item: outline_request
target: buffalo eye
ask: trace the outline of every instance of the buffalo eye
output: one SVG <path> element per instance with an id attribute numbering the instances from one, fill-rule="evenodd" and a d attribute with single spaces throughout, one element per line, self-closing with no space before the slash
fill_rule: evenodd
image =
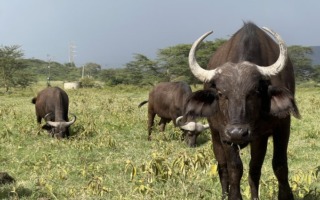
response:
<path id="1" fill-rule="evenodd" d="M 260 91 L 259 90 L 256 90 L 252 91 L 250 95 L 253 96 L 259 96 L 260 95 Z"/>
<path id="2" fill-rule="evenodd" d="M 247 99 L 254 97 L 258 97 L 262 94 L 261 93 L 258 89 L 254 89 L 256 90 L 252 90 L 247 96 Z"/>
<path id="3" fill-rule="evenodd" d="M 216 92 L 218 93 L 219 99 L 225 100 L 229 100 L 227 99 L 229 98 L 220 91 Z"/>
<path id="4" fill-rule="evenodd" d="M 228 107 L 229 102 L 228 97 L 220 91 L 218 90 L 217 94 L 218 92 L 219 101 L 219 106 L 222 110 L 222 111 L 226 117 L 227 113 Z"/>

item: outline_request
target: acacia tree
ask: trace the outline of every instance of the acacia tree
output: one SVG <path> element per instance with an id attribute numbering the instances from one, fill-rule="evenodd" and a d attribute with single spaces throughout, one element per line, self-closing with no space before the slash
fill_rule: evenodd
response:
<path id="1" fill-rule="evenodd" d="M 139 54 L 135 54 L 134 56 L 134 60 L 126 64 L 126 68 L 125 68 L 127 84 L 139 84 L 137 85 L 153 84 L 156 80 L 156 82 L 162 79 L 163 78 L 163 74 L 161 70 L 158 66 L 156 61 L 151 60 L 147 57 L 145 55 Z"/>
<path id="2" fill-rule="evenodd" d="M 158 50 L 158 56 L 156 60 L 152 60 L 144 55 L 140 54 L 134 54 L 134 60 L 126 64 L 126 67 L 123 69 L 117 69 L 101 70 L 100 79 L 106 82 L 111 85 L 122 84 L 136 84 L 140 85 L 153 84 L 163 81 L 176 81 L 180 80 L 185 81 L 189 83 L 197 83 L 198 81 L 192 74 L 188 66 L 188 56 L 191 46 L 190 44 L 180 44 L 166 48 Z M 218 39 L 214 41 L 207 41 L 201 44 L 197 53 L 197 60 L 202 66 L 206 66 L 209 60 L 211 55 L 215 52 L 217 48 L 221 46 L 226 40 L 222 39 Z"/>
<path id="3" fill-rule="evenodd" d="M 99 75 L 99 79 L 102 81 L 103 81 L 108 85 L 114 86 L 115 85 L 122 84 L 126 84 L 125 68 L 117 68 L 115 69 L 102 69 Z"/>
<path id="4" fill-rule="evenodd" d="M 288 46 L 288 53 L 293 64 L 295 72 L 296 79 L 299 81 L 302 81 L 307 80 L 312 78 L 314 74 L 314 69 L 312 66 L 312 61 L 310 57 L 310 56 L 313 52 L 312 53 L 312 48 L 308 47 L 300 46 L 298 45 Z"/>
<path id="5" fill-rule="evenodd" d="M 320 65 L 315 65 L 314 67 L 314 71 L 313 78 L 316 82 L 320 82 Z"/>
<path id="6" fill-rule="evenodd" d="M 173 46 L 164 49 L 160 49 L 158 53 L 158 61 L 160 66 L 166 73 L 167 79 L 171 81 L 176 80 L 181 80 L 185 81 L 189 83 L 197 83 L 198 81 L 193 75 L 190 71 L 188 64 L 188 57 L 191 46 L 191 44 L 181 44 Z M 214 41 L 206 41 L 199 46 L 199 50 L 197 52 L 197 60 L 201 66 L 206 66 L 211 56 L 216 50 L 219 47 L 227 40 L 218 39 Z"/>
<path id="7" fill-rule="evenodd" d="M 188 72 L 188 55 L 191 45 L 187 44 L 181 44 L 177 45 L 158 50 L 158 60 L 159 64 L 165 73 L 167 81 L 178 80 L 183 80 L 187 81 L 189 79 Z"/>
<path id="8" fill-rule="evenodd" d="M 99 74 L 99 73 L 101 70 L 101 66 L 98 64 L 90 62 L 91 63 L 86 63 L 84 66 L 83 71 L 84 69 L 83 74 L 84 72 L 85 76 L 93 78 L 96 78 Z"/>
<path id="9" fill-rule="evenodd" d="M 24 87 L 31 83 L 32 81 L 32 76 L 29 74 L 25 74 L 21 72 L 27 67 L 22 60 L 23 55 L 24 55 L 20 48 L 20 46 L 16 45 L 12 45 L 14 46 L 1 46 L 0 49 L 0 85 L 5 88 L 5 91 L 8 92 L 9 88 L 13 86 L 20 85 Z"/>

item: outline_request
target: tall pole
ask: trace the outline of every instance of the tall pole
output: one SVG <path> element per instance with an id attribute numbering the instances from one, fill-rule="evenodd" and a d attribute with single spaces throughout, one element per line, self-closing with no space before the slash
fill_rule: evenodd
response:
<path id="1" fill-rule="evenodd" d="M 47 69 L 48 67 L 47 78 L 47 87 L 50 87 L 51 86 L 50 81 L 50 77 L 51 73 L 50 75 L 50 70 L 51 66 L 50 68 L 51 59 L 49 54 L 47 55 L 48 59 L 48 65 Z"/>
<path id="2" fill-rule="evenodd" d="M 85 66 L 83 64 L 82 69 L 82 80 L 84 77 L 84 70 Z"/>
<path id="3" fill-rule="evenodd" d="M 71 42 L 69 45 L 69 63 L 73 63 L 74 65 L 74 59 L 76 51 L 75 50 L 76 46 Z"/>

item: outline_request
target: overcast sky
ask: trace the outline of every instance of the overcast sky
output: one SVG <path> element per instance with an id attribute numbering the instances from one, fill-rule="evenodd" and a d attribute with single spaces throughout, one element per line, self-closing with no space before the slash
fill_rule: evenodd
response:
<path id="1" fill-rule="evenodd" d="M 89 62 L 99 63 L 103 68 L 120 67 L 133 60 L 133 54 L 138 53 L 143 54 L 152 59 L 156 57 L 158 50 L 178 44 L 186 43 L 190 44 L 205 32 L 213 30 L 214 34 L 208 37 L 208 41 L 218 38 L 227 38 L 240 28 L 244 21 L 252 21 L 259 26 L 266 26 L 279 33 L 288 45 L 320 46 L 320 0 L 270 0 L 266 1 L 250 0 L 117 0 L 0 0 L 0 45 L 20 45 L 26 58 L 35 58 L 45 60 L 49 59 L 62 63 L 69 63 L 69 50 L 70 44 L 74 44 L 76 53 L 74 59 L 77 67 Z"/>

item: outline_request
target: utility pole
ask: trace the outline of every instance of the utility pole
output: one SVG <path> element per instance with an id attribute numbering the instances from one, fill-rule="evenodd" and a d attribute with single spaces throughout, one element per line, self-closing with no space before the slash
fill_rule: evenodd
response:
<path id="1" fill-rule="evenodd" d="M 47 69 L 48 67 L 47 78 L 47 87 L 50 87 L 51 86 L 50 81 L 50 70 L 51 66 L 50 68 L 51 60 L 50 56 L 51 55 L 47 54 L 48 61 L 48 65 Z"/>
<path id="2" fill-rule="evenodd" d="M 74 44 L 71 42 L 70 41 L 69 48 L 69 63 L 74 64 L 74 59 L 76 51 L 75 50 L 76 47 L 75 44 Z"/>
<path id="3" fill-rule="evenodd" d="M 85 66 L 83 64 L 82 69 L 82 80 L 84 77 L 84 72 Z"/>

